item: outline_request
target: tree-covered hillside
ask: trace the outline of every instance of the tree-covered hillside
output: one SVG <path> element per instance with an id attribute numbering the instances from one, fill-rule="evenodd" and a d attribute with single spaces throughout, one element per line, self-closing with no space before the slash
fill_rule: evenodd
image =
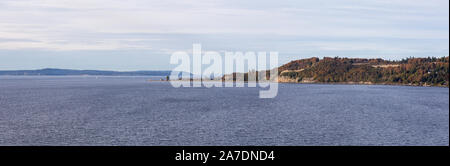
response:
<path id="1" fill-rule="evenodd" d="M 337 58 L 325 58 L 321 59 L 317 58 L 313 58 L 293 61 L 278 68 L 281 80 L 289 80 L 289 82 L 315 82 L 330 83 L 361 82 L 373 84 L 401 84 L 427 86 L 429 85 L 436 86 L 449 86 L 449 57 L 437 58 L 409 58 L 398 61 L 389 61 L 381 59 L 363 59 Z"/>

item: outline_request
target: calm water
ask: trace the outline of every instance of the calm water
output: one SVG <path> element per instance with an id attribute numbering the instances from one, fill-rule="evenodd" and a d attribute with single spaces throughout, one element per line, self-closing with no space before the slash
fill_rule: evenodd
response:
<path id="1" fill-rule="evenodd" d="M 172 88 L 168 82 L 147 82 L 148 77 L 12 77 L 0 76 L 0 145 L 445 145 L 449 145 L 449 88 L 392 86 L 346 85 L 326 85 L 280 84 L 278 96 L 272 99 L 258 99 L 259 88 Z"/>

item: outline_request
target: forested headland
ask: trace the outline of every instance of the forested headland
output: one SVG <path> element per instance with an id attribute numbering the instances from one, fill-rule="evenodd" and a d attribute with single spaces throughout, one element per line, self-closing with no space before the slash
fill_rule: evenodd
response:
<path id="1" fill-rule="evenodd" d="M 436 58 L 432 57 L 424 58 L 410 58 L 394 61 L 379 59 L 328 57 L 321 59 L 315 57 L 313 58 L 303 59 L 292 61 L 279 67 L 278 72 L 279 76 L 277 81 L 281 82 L 302 83 L 344 83 L 367 84 L 380 84 L 403 85 L 426 86 L 443 86 L 448 87 L 449 83 L 449 57 Z M 245 81 L 248 81 L 248 73 L 245 73 Z M 236 76 L 236 72 L 232 75 Z"/>

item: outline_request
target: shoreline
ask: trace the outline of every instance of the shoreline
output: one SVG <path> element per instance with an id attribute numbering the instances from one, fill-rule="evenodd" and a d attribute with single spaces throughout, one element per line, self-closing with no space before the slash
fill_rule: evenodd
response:
<path id="1" fill-rule="evenodd" d="M 310 82 L 306 83 L 298 82 L 280 82 L 278 83 L 293 84 L 312 84 L 329 85 L 379 85 L 396 86 L 400 86 L 417 87 L 436 87 L 445 88 L 449 88 L 449 86 L 436 86 L 432 85 L 428 86 L 418 85 L 400 84 L 396 84 L 382 83 L 362 83 L 344 82 L 329 83 L 321 82 Z"/>
<path id="2" fill-rule="evenodd" d="M 429 85 L 425 86 L 421 85 L 405 84 L 400 84 L 380 83 L 374 83 L 362 82 L 364 83 L 356 82 L 336 82 L 332 83 L 322 82 L 278 82 L 276 83 L 287 84 L 310 84 L 329 85 L 379 85 L 396 86 L 400 86 L 419 87 L 432 87 L 449 88 L 449 86 L 441 86 Z M 203 80 L 200 82 L 212 82 L 231 83 L 237 83 L 235 82 L 242 83 L 248 83 L 250 82 L 233 81 L 229 81 L 225 82 L 221 80 Z M 191 82 L 192 80 L 172 80 L 168 81 L 164 80 L 146 80 L 149 82 L 167 82 L 174 81 L 187 82 Z M 267 82 L 270 83 L 274 83 L 272 80 L 271 82 Z M 193 80 L 195 81 L 201 81 L 199 80 Z"/>
<path id="3" fill-rule="evenodd" d="M 284 82 L 279 82 L 277 83 L 288 84 L 314 84 L 335 85 L 381 85 L 400 86 L 404 86 L 423 87 L 434 87 L 449 88 L 449 86 L 423 85 L 405 84 L 383 83 L 361 82 L 308 82 L 292 82 L 282 81 Z M 149 76 L 135 75 L 137 76 L 129 75 L 128 76 L 122 75 L 71 75 L 0 75 L 0 78 L 13 77 L 43 77 L 41 78 L 48 77 L 94 77 L 92 78 L 99 77 L 143 77 L 141 78 L 150 77 L 160 77 L 163 79 L 166 77 L 164 76 Z M 169 82 L 165 80 L 154 80 L 148 79 L 147 79 L 146 82 Z M 210 80 L 206 79 L 200 81 L 205 82 L 223 82 L 225 81 L 219 80 Z M 173 81 L 192 81 L 190 80 L 170 80 Z M 193 80 L 197 81 L 201 80 L 195 79 Z M 237 81 L 238 82 L 241 83 L 241 81 Z M 233 81 L 234 84 L 236 81 Z M 272 81 L 269 83 L 273 83 Z M 247 83 L 249 82 L 245 82 L 243 83 Z M 229 81 L 226 82 L 230 83 Z"/>

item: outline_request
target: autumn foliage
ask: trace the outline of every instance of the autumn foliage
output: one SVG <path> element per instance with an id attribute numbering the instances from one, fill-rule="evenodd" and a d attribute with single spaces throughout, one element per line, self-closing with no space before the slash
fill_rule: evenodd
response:
<path id="1" fill-rule="evenodd" d="M 340 58 L 339 57 L 331 58 L 327 57 L 322 59 L 316 58 L 305 59 L 293 61 L 284 65 L 279 67 L 278 70 L 281 77 L 292 79 L 296 79 L 297 82 L 301 82 L 305 79 L 312 80 L 315 82 L 331 83 L 348 82 L 363 82 L 377 84 L 401 84 L 427 86 L 449 86 L 449 57 L 437 58 L 409 58 L 398 61 L 389 61 L 381 59 Z"/>

